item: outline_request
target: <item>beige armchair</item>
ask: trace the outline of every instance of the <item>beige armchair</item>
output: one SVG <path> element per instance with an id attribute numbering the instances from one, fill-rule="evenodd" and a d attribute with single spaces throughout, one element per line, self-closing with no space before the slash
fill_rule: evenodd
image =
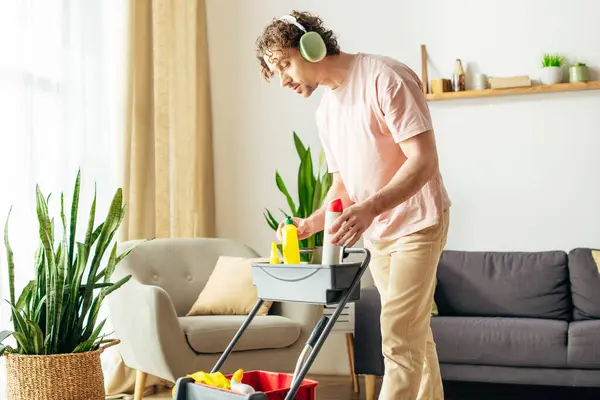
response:
<path id="1" fill-rule="evenodd" d="M 125 363 L 138 371 L 136 381 L 136 398 L 140 398 L 148 374 L 173 382 L 187 374 L 202 370 L 210 371 L 243 322 L 246 316 L 185 316 L 204 287 L 219 256 L 258 257 L 257 253 L 248 247 L 231 240 L 203 238 L 184 238 L 180 239 L 158 239 L 141 243 L 118 265 L 114 275 L 115 281 L 131 273 L 132 277 L 123 287 L 108 296 L 107 301 L 115 334 L 121 341 L 121 355 Z M 283 372 L 292 372 L 302 349 L 314 326 L 322 315 L 322 307 L 317 305 L 275 303 L 267 316 L 256 316 L 221 369 L 222 373 L 230 373 L 239 368 L 246 370 L 261 369 Z M 136 242 L 125 242 L 120 247 L 125 248 Z"/>

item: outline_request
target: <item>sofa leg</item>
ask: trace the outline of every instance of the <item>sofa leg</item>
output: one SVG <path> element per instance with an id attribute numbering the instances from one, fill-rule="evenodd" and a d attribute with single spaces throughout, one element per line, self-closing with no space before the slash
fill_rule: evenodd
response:
<path id="1" fill-rule="evenodd" d="M 375 400 L 375 391 L 377 375 L 365 375 L 365 382 L 366 400 Z"/>
<path id="2" fill-rule="evenodd" d="M 350 373 L 352 379 L 353 387 L 355 393 L 359 393 L 360 389 L 358 377 L 355 372 L 354 367 L 354 337 L 353 333 L 346 333 L 347 352 L 349 361 Z"/>
<path id="3" fill-rule="evenodd" d="M 142 400 L 143 398 L 146 382 L 148 374 L 139 370 L 137 370 L 136 374 L 135 389 L 134 396 L 134 400 Z"/>

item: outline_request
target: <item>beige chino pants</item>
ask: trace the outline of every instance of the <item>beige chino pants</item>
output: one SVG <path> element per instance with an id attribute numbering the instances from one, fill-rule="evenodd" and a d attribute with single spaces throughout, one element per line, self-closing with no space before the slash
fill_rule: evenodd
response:
<path id="1" fill-rule="evenodd" d="M 431 312 L 435 287 L 437 266 L 442 251 L 446 243 L 449 221 L 449 210 L 446 210 L 438 224 L 388 243 L 376 244 L 365 241 L 365 246 L 371 253 L 370 269 L 381 298 L 382 307 L 381 316 L 382 348 L 384 359 L 385 371 L 379 400 L 442 400 L 444 395 L 436 349 L 430 326 Z"/>

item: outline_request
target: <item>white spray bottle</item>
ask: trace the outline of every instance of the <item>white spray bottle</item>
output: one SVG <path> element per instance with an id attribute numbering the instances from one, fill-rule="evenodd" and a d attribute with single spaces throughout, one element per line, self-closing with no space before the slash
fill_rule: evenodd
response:
<path id="1" fill-rule="evenodd" d="M 332 235 L 328 233 L 330 227 L 343 212 L 343 204 L 341 199 L 333 199 L 328 205 L 325 216 L 324 233 L 323 247 L 322 260 L 321 265 L 334 265 L 341 264 L 341 246 L 332 244 L 331 241 Z"/>

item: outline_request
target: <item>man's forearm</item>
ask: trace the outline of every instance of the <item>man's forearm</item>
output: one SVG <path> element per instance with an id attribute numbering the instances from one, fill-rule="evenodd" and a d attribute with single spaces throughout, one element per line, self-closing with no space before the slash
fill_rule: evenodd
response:
<path id="1" fill-rule="evenodd" d="M 365 204 L 372 208 L 376 216 L 377 216 L 403 203 L 419 191 L 431 178 L 437 169 L 438 165 L 436 158 L 429 159 L 419 158 L 409 158 L 396 173 L 387 185 L 364 201 Z"/>

